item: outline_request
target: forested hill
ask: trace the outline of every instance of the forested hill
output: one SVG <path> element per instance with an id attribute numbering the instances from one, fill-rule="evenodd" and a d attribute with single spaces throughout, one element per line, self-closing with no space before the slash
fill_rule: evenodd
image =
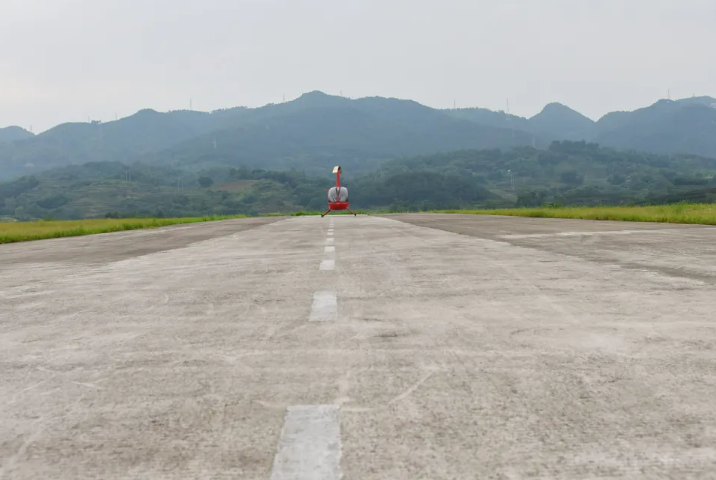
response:
<path id="1" fill-rule="evenodd" d="M 32 133 L 22 128 L 14 126 L 9 127 L 0 128 L 0 143 L 12 143 L 18 140 L 22 140 L 27 139 L 33 137 Z"/>
<path id="2" fill-rule="evenodd" d="M 404 210 L 419 210 L 447 208 L 533 206 L 551 203 L 567 205 L 621 204 L 716 200 L 716 160 L 697 156 L 669 156 L 635 152 L 622 152 L 585 142 L 555 142 L 545 149 L 522 147 L 505 150 L 464 150 L 389 161 L 364 176 L 345 168 L 344 184 L 350 188 L 351 202 L 356 208 Z M 82 165 L 60 167 L 0 184 L 0 216 L 26 220 L 41 218 L 82 218 L 110 216 L 191 216 L 208 214 L 265 213 L 323 209 L 326 203 L 326 191 L 334 182 L 329 165 L 321 176 L 310 176 L 298 170 L 276 171 L 243 167 L 219 167 L 198 171 L 180 167 L 140 163 L 92 162 Z"/>
<path id="3" fill-rule="evenodd" d="M 456 118 L 466 119 L 481 124 L 527 132 L 533 135 L 536 144 L 554 140 L 589 140 L 594 136 L 596 123 L 592 120 L 564 105 L 557 103 L 550 103 L 541 112 L 530 118 L 525 118 L 501 112 L 496 112 L 482 108 L 466 108 L 445 110 L 445 112 Z"/>
<path id="4" fill-rule="evenodd" d="M 382 179 L 396 178 L 408 172 L 430 172 L 469 179 L 499 196 L 501 200 L 485 202 L 484 206 L 500 206 L 512 201 L 514 206 L 534 206 L 550 203 L 569 205 L 668 203 L 684 200 L 707 202 L 716 201 L 716 159 L 691 155 L 661 155 L 645 152 L 623 151 L 602 147 L 595 143 L 563 141 L 554 142 L 546 149 L 519 147 L 505 152 L 497 150 L 459 151 L 392 161 L 362 179 L 367 187 Z M 407 205 L 412 208 L 421 206 L 419 202 Z"/>
<path id="5" fill-rule="evenodd" d="M 376 97 L 356 100 L 310 92 L 293 101 L 254 109 L 238 108 L 207 113 L 184 111 L 162 113 L 146 110 L 119 121 L 65 124 L 26 140 L 13 142 L 11 149 L 0 149 L 0 174 L 7 178 L 59 166 L 97 161 L 144 162 L 160 165 L 177 165 L 196 170 L 213 166 L 245 166 L 270 169 L 298 168 L 311 173 L 320 173 L 326 164 L 341 164 L 350 169 L 366 172 L 384 161 L 395 157 L 469 148 L 508 148 L 515 145 L 532 143 L 532 135 L 455 118 L 441 111 L 410 101 Z"/>
<path id="6" fill-rule="evenodd" d="M 632 112 L 611 113 L 596 122 L 561 104 L 550 104 L 530 119 L 484 109 L 433 109 L 413 101 L 379 97 L 351 99 L 310 91 L 293 101 L 256 108 L 238 107 L 211 112 L 177 111 L 163 113 L 148 109 L 116 121 L 63 124 L 37 135 L 18 128 L 0 129 L 0 179 L 8 179 L 66 165 L 102 161 L 129 163 L 139 161 L 160 166 L 173 166 L 195 171 L 209 168 L 246 167 L 281 170 L 294 168 L 319 175 L 327 165 L 340 164 L 357 173 L 367 173 L 394 158 L 468 149 L 509 149 L 517 146 L 548 147 L 553 140 L 585 140 L 619 148 L 667 154 L 691 154 L 716 157 L 716 98 L 702 97 L 673 101 L 663 100 L 649 107 Z"/>
<path id="7" fill-rule="evenodd" d="M 688 153 L 716 158 L 716 99 L 709 97 L 696 97 L 676 101 L 662 100 L 649 107 L 630 112 L 618 112 L 607 114 L 596 125 L 596 132 L 592 139 L 602 144 L 624 149 L 642 150 L 668 154 Z"/>
<path id="8" fill-rule="evenodd" d="M 709 97 L 695 97 L 678 100 L 661 100 L 648 107 L 629 112 L 611 112 L 595 122 L 566 106 L 556 103 L 549 104 L 538 114 L 528 119 L 504 113 L 475 108 L 446 110 L 451 115 L 487 125 L 518 129 L 530 133 L 540 142 L 556 140 L 584 140 L 626 150 L 633 150 L 664 154 L 690 154 L 716 158 L 716 99 Z"/>

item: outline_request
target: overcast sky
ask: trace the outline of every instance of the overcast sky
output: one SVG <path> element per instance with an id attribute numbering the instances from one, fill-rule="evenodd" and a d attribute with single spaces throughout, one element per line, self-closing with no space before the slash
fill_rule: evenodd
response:
<path id="1" fill-rule="evenodd" d="M 470 106 L 505 109 L 508 96 L 512 113 L 531 117 L 550 101 L 562 102 L 595 119 L 609 111 L 640 108 L 667 96 L 716 95 L 716 0 L 129 0 L 0 0 L 0 126 L 18 125 L 40 131 L 66 121 L 109 120 L 149 107 L 162 111 L 189 107 L 190 98 L 198 111 L 241 105 L 256 106 L 294 98 L 314 89 L 355 98 L 374 95 L 408 98 L 433 107 Z"/>

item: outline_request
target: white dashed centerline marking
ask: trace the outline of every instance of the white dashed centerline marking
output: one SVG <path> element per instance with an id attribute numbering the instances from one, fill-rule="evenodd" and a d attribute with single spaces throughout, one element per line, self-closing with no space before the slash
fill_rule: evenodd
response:
<path id="1" fill-rule="evenodd" d="M 314 293 L 313 300 L 309 320 L 314 322 L 319 321 L 333 321 L 337 319 L 337 299 L 335 291 L 323 291 Z"/>
<path id="2" fill-rule="evenodd" d="M 320 266 L 319 265 L 319 270 L 324 271 L 331 271 L 335 269 L 335 260 L 333 259 L 324 259 L 323 261 L 322 259 Z"/>
<path id="3" fill-rule="evenodd" d="M 325 242 L 324 253 L 328 255 L 329 258 L 323 259 L 319 267 L 319 270 L 324 271 L 331 271 L 335 269 L 335 252 L 336 250 L 334 245 L 333 230 L 332 219 L 330 225 Z"/>
<path id="4" fill-rule="evenodd" d="M 342 477 L 340 469 L 341 447 L 339 409 L 338 405 L 309 405 L 288 407 L 280 437 L 271 475 L 270 480 L 338 480 Z"/>

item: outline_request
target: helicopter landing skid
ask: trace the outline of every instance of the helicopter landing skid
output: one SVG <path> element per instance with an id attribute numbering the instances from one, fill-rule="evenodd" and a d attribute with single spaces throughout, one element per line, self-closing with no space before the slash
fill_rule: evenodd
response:
<path id="1" fill-rule="evenodd" d="M 321 217 L 323 217 L 332 211 L 334 210 L 330 209 L 325 212 L 326 213 L 321 214 Z M 346 210 L 355 216 L 357 216 L 357 214 L 351 210 L 346 208 L 345 210 Z"/>

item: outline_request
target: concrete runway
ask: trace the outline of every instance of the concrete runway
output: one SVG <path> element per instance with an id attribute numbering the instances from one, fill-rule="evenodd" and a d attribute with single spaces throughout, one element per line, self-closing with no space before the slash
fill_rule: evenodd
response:
<path id="1" fill-rule="evenodd" d="M 0 246 L 0 479 L 237 479 L 296 480 L 523 479 L 699 479 L 716 478 L 716 229 L 707 227 L 449 215 L 379 216 L 239 220 Z"/>

